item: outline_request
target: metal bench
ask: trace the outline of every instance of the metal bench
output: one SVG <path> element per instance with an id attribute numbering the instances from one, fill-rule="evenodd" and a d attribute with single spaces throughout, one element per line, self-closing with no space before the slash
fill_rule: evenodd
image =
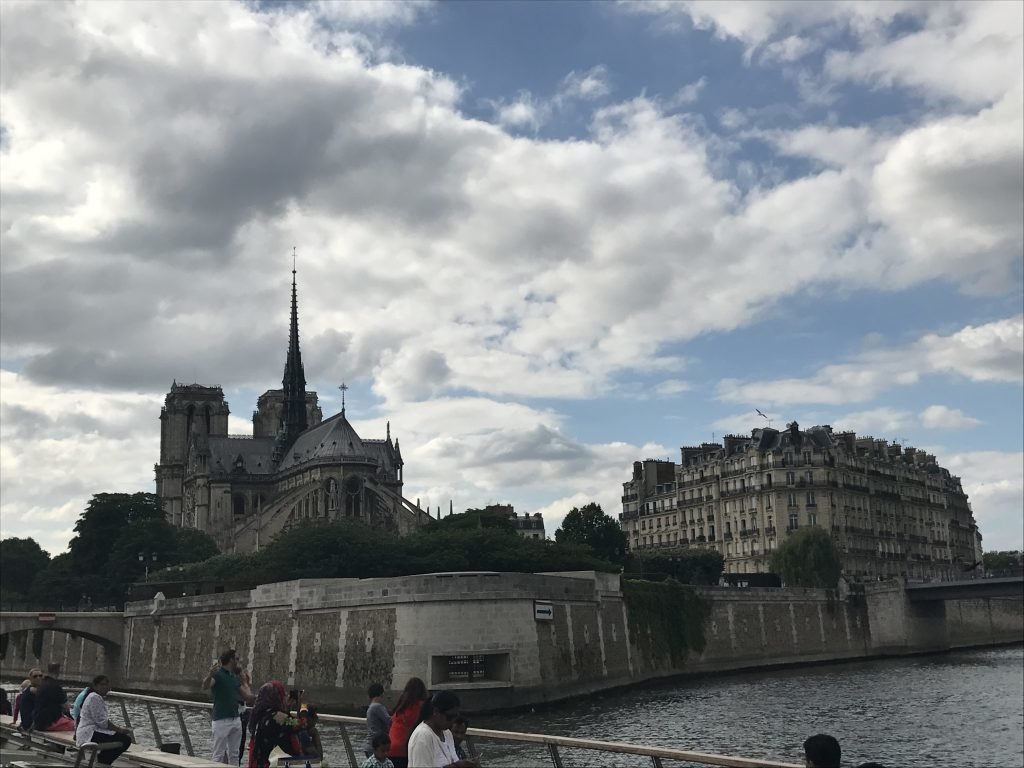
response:
<path id="1" fill-rule="evenodd" d="M 26 749 L 44 749 L 61 758 L 61 762 L 65 762 L 78 768 L 84 765 L 90 768 L 94 768 L 99 753 L 108 747 L 91 742 L 81 745 L 75 743 L 73 735 L 69 732 L 20 731 L 9 716 L 0 716 L 0 729 L 7 738 L 19 741 L 24 744 Z M 122 757 L 139 765 L 157 768 L 219 768 L 223 764 L 200 758 L 184 755 L 176 755 L 142 747 L 133 743 Z M 74 752 L 74 761 L 64 758 L 64 754 L 69 751 Z"/>

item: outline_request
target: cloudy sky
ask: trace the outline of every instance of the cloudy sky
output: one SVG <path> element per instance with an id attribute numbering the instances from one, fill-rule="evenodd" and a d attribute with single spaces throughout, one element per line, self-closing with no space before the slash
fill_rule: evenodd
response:
<path id="1" fill-rule="evenodd" d="M 381 438 L 388 418 L 407 460 L 406 496 L 448 509 L 511 501 L 519 511 L 544 511 L 551 532 L 571 506 L 595 499 L 614 515 L 633 459 L 678 456 L 678 447 L 759 426 L 758 407 L 776 422 L 827 423 L 928 448 L 962 478 L 990 549 L 1022 545 L 1022 369 L 1024 365 L 1022 3 L 861 2 L 429 3 L 74 3 L 5 1 L 0 7 L 0 214 L 2 265 L 0 498 L 3 536 L 34 536 L 53 553 L 65 549 L 75 518 L 93 492 L 152 490 L 160 404 L 172 380 L 223 385 L 233 410 L 231 430 L 244 434 L 257 394 L 280 383 L 285 351 L 292 246 L 298 250 L 302 343 L 307 376 L 328 415 L 340 407 L 338 383 L 349 383 L 348 412 L 361 435 Z"/>

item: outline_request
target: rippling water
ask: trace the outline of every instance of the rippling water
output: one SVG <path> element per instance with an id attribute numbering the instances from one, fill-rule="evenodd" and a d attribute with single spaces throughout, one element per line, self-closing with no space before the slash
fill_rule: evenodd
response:
<path id="1" fill-rule="evenodd" d="M 479 718 L 479 726 L 637 743 L 803 763 L 802 741 L 810 735 L 822 731 L 837 736 L 844 750 L 844 762 L 852 766 L 871 760 L 907 768 L 1021 768 L 1024 759 L 1024 647 L 851 663 L 700 679 L 602 695 L 535 713 L 505 716 L 499 719 Z M 581 755 L 579 765 L 597 764 L 597 760 Z"/>
<path id="2" fill-rule="evenodd" d="M 904 768 L 1021 768 L 1024 764 L 1024 647 L 1017 647 L 703 678 L 598 695 L 529 713 L 474 718 L 475 726 L 634 743 L 802 763 L 802 740 L 815 732 L 829 732 L 838 738 L 844 749 L 844 763 L 852 766 L 870 760 Z M 481 741 L 484 766 L 551 766 L 545 750 Z M 561 751 L 565 766 L 651 765 L 645 759 L 569 750 Z M 210 754 L 209 715 L 192 711 L 185 721 L 198 755 Z M 347 765 L 341 741 L 333 725 L 320 726 L 330 766 Z M 140 743 L 154 744 L 146 707 L 132 704 L 128 711 Z M 172 710 L 156 710 L 164 741 L 181 741 L 180 729 Z M 119 721 L 120 707 L 111 699 L 111 715 Z"/>

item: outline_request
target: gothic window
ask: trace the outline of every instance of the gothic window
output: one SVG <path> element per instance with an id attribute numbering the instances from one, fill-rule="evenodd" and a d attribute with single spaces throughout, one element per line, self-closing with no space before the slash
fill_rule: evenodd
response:
<path id="1" fill-rule="evenodd" d="M 240 494 L 235 494 L 232 498 L 232 504 L 233 516 L 236 518 L 244 517 L 246 513 L 246 504 L 244 495 Z"/>

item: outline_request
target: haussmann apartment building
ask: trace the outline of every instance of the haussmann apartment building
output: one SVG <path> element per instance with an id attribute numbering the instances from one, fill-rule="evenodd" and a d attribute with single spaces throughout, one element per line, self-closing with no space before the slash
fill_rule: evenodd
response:
<path id="1" fill-rule="evenodd" d="M 981 537 L 959 478 L 937 464 L 935 455 L 851 432 L 834 433 L 828 425 L 801 430 L 795 421 L 785 429 L 754 429 L 750 436 L 725 436 L 722 442 L 681 448 L 680 463 L 651 459 L 635 462 L 632 479 L 623 484 L 621 524 L 631 551 L 714 548 L 723 554 L 727 574 L 767 573 L 771 553 L 788 535 L 804 526 L 820 526 L 830 532 L 841 555 L 845 575 L 852 580 L 904 575 L 912 579 L 955 579 L 981 560 Z"/>

